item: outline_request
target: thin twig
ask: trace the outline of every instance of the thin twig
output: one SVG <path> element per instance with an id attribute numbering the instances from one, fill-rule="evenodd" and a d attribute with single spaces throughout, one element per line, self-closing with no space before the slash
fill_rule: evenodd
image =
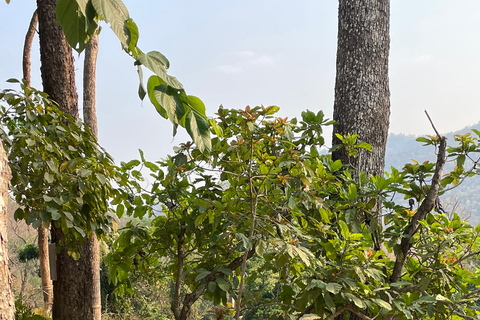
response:
<path id="1" fill-rule="evenodd" d="M 437 130 L 434 124 L 427 111 L 425 109 L 424 111 L 434 130 L 438 137 L 442 137 L 441 136 Z"/>

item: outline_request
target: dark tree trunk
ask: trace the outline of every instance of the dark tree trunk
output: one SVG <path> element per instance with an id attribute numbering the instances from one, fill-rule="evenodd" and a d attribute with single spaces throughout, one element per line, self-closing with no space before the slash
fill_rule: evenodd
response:
<path id="1" fill-rule="evenodd" d="M 388 77 L 389 35 L 390 0 L 339 0 L 338 38 L 334 111 L 333 118 L 339 123 L 334 126 L 333 145 L 341 143 L 334 134 L 358 134 L 358 142 L 365 142 L 371 144 L 374 152 L 362 150 L 356 158 L 349 157 L 345 149 L 336 150 L 332 155 L 335 160 L 339 159 L 345 164 L 351 164 L 357 173 L 361 171 L 374 175 L 382 175 L 384 171 L 385 153 L 388 131 L 390 110 L 389 85 Z"/>
<path id="2" fill-rule="evenodd" d="M 0 320 L 14 320 L 15 309 L 13 292 L 12 291 L 12 278 L 9 266 L 7 239 L 7 205 L 9 197 L 8 190 L 11 174 L 10 168 L 8 164 L 8 160 L 1 141 L 0 144 Z"/>
<path id="3" fill-rule="evenodd" d="M 37 0 L 37 9 L 38 15 L 41 58 L 41 71 L 44 90 L 54 100 L 58 103 L 61 110 L 77 118 L 78 114 L 78 98 L 76 88 L 72 50 L 66 41 L 62 29 L 56 24 L 55 13 L 56 0 Z M 96 293 L 95 289 L 99 286 L 94 283 L 96 267 L 91 255 L 92 249 L 92 242 L 87 239 L 86 243 L 82 248 L 80 260 L 76 261 L 68 255 L 66 248 L 62 248 L 57 255 L 57 279 L 54 283 L 54 302 L 52 312 L 53 319 L 84 320 L 94 320 L 95 310 L 100 307 L 92 304 L 92 298 Z M 59 241 L 64 236 L 61 229 L 52 227 L 52 240 L 59 248 Z"/>
<path id="4" fill-rule="evenodd" d="M 97 123 L 95 104 L 96 65 L 96 63 L 98 52 L 98 35 L 96 32 L 92 37 L 85 51 L 83 87 L 83 115 L 85 124 L 91 129 L 96 138 L 98 138 Z M 87 240 L 87 249 L 85 253 L 90 258 L 93 284 L 91 295 L 87 295 L 86 298 L 92 307 L 91 319 L 97 320 L 101 320 L 101 304 L 100 271 L 100 250 L 99 241 L 94 233 L 91 238 Z"/>
<path id="5" fill-rule="evenodd" d="M 74 61 L 71 48 L 66 41 L 62 29 L 56 22 L 55 10 L 56 0 L 37 0 L 37 9 L 39 24 L 40 52 L 41 58 L 41 73 L 44 91 L 54 100 L 59 104 L 60 110 L 77 118 L 78 116 L 78 97 L 75 82 Z"/>

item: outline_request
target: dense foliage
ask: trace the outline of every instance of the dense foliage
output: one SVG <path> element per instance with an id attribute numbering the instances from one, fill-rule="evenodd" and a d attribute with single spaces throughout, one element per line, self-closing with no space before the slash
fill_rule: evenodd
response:
<path id="1" fill-rule="evenodd" d="M 124 192 L 116 186 L 127 183 L 117 176 L 117 169 L 111 157 L 101 148 L 88 128 L 80 121 L 60 112 L 53 101 L 49 100 L 45 94 L 22 85 L 23 93 L 7 90 L 0 92 L 0 101 L 8 103 L 0 108 L 0 120 L 3 126 L 0 132 L 9 160 L 9 164 L 12 171 L 11 190 L 16 202 L 21 206 L 15 212 L 15 219 L 23 219 L 35 228 L 43 224 L 48 227 L 52 222 L 64 232 L 68 236 L 64 239 L 69 243 L 70 254 L 78 257 L 78 240 L 82 241 L 94 232 L 101 237 L 110 232 L 115 225 L 115 221 L 109 212 L 109 200 Z"/>
<path id="2" fill-rule="evenodd" d="M 130 211 L 138 216 L 155 213 L 154 208 L 162 206 L 150 227 L 130 224 L 123 230 L 109 258 L 113 281 L 120 282 L 119 291 L 130 288 L 132 275 L 159 278 L 169 276 L 174 283 L 175 293 L 171 303 L 176 319 L 185 319 L 192 304 L 202 296 L 228 308 L 228 296 L 235 298 L 237 315 L 248 313 L 251 305 L 258 309 L 259 297 L 244 289 L 244 282 L 250 283 L 265 273 L 278 280 L 276 293 L 263 299 L 263 305 L 275 306 L 282 312 L 271 317 L 279 319 L 314 318 L 331 319 L 344 313 L 370 314 L 377 319 L 408 319 L 419 318 L 446 319 L 454 315 L 472 317 L 478 314 L 479 273 L 474 264 L 479 251 L 479 228 L 475 229 L 455 215 L 451 221 L 439 211 L 436 190 L 442 193 L 450 186 L 475 173 L 476 168 L 465 168 L 465 158 L 479 151 L 478 138 L 468 134 L 456 137 L 459 146 L 447 148 L 449 158 L 457 163 L 454 170 L 443 176 L 442 171 L 445 154 L 445 145 L 441 137 L 421 138 L 423 143 L 440 146 L 437 163 L 411 163 L 385 177 L 367 177 L 361 173 L 359 182 L 353 180 L 347 167 L 318 151 L 323 142 L 322 125 L 328 124 L 322 113 L 304 112 L 301 121 L 273 117 L 277 107 L 248 107 L 244 110 L 219 109 L 211 155 L 207 158 L 189 143 L 180 145 L 176 155 L 154 163 L 141 159 L 122 165 L 126 175 L 142 180 L 140 168 L 148 168 L 152 179 L 148 193 L 139 183 Z M 355 137 L 341 137 L 345 147 L 354 150 L 365 145 L 355 144 Z M 411 200 L 409 206 L 393 202 L 393 195 L 398 193 Z M 254 257 L 262 263 L 249 273 L 246 262 Z M 120 203 L 117 209 L 122 214 L 125 206 Z"/>

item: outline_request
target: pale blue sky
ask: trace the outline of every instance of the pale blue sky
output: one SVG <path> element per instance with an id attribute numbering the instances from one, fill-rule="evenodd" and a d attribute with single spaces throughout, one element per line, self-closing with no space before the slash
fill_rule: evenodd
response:
<path id="1" fill-rule="evenodd" d="M 296 117 L 305 109 L 318 110 L 322 108 L 328 117 L 332 115 L 337 25 L 337 1 L 329 0 L 242 0 L 123 0 L 140 29 L 140 46 L 143 51 L 158 50 L 165 54 L 171 62 L 170 73 L 181 81 L 189 94 L 198 96 L 206 103 L 208 115 L 213 115 L 220 104 L 233 108 L 242 108 L 248 105 L 279 105 L 282 116 Z M 452 131 L 480 121 L 480 18 L 480 0 L 391 0 L 391 40 L 390 73 L 392 111 L 390 132 L 420 134 L 433 133 L 422 110 L 427 109 L 441 132 Z M 182 132 L 173 140 L 171 124 L 159 116 L 149 102 L 140 103 L 136 93 L 138 81 L 132 59 L 124 53 L 108 27 L 104 25 L 101 37 L 97 85 L 97 102 L 100 142 L 118 161 L 137 157 L 137 148 L 144 149 L 148 158 L 155 159 L 171 153 L 172 147 L 188 138 Z M 10 6 L 0 1 L 0 88 L 5 86 L 4 80 L 11 77 L 21 78 L 21 58 L 24 34 L 35 5 L 33 0 L 11 0 Z M 33 85 L 41 89 L 38 58 L 38 38 L 33 49 Z M 74 55 L 78 61 L 77 69 L 78 87 L 81 77 L 83 56 Z"/>

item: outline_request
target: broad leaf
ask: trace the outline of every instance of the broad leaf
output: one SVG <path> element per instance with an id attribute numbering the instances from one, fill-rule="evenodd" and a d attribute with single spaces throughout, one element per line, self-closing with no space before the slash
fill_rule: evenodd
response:
<path id="1" fill-rule="evenodd" d="M 67 41 L 71 46 L 74 49 L 78 52 L 82 52 L 86 47 L 97 26 L 94 20 L 87 29 L 86 17 L 82 12 L 75 0 L 58 0 L 56 8 L 56 17 L 58 24 L 62 27 Z"/>
<path id="2" fill-rule="evenodd" d="M 169 63 L 167 59 L 159 52 L 155 51 L 152 51 L 146 54 L 138 54 L 136 64 L 142 64 L 153 72 L 158 76 L 169 86 L 176 89 L 184 89 L 183 85 L 174 77 L 167 74 L 167 68 L 169 67 Z"/>
<path id="3" fill-rule="evenodd" d="M 209 124 L 208 120 L 205 115 L 205 107 L 202 101 L 198 98 L 194 96 L 188 96 L 188 105 L 191 109 L 191 112 L 188 112 L 186 116 L 185 127 L 200 151 L 207 154 L 211 151 L 211 141 L 210 137 Z"/>
<path id="4" fill-rule="evenodd" d="M 121 42 L 124 48 L 128 48 L 128 40 L 129 32 L 126 26 L 126 23 L 129 18 L 129 14 L 127 8 L 121 0 L 92 0 L 91 2 L 94 7 L 96 11 L 102 19 L 110 24 L 112 29 L 117 36 Z"/>
<path id="5" fill-rule="evenodd" d="M 87 16 L 87 6 L 89 2 L 89 0 L 76 0 L 76 1 L 81 12 L 84 16 Z"/>

